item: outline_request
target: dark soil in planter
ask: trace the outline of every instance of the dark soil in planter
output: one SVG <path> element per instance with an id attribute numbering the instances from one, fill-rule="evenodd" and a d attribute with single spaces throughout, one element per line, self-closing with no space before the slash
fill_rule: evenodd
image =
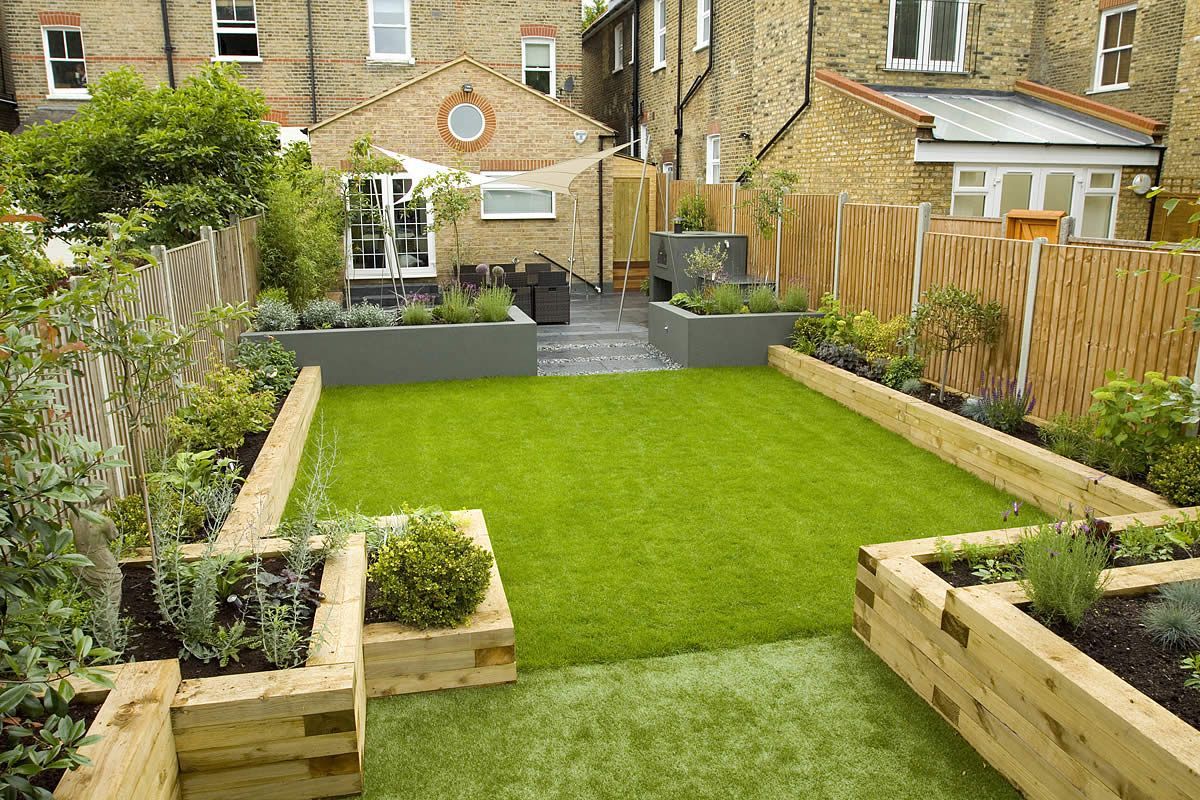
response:
<path id="1" fill-rule="evenodd" d="M 270 433 L 275 421 L 278 417 L 286 400 L 286 398 L 277 401 L 272 418 L 271 426 L 264 432 L 252 432 L 247 434 L 241 447 L 229 456 L 237 462 L 241 469 L 240 473 L 243 480 L 248 477 Z"/>
<path id="2" fill-rule="evenodd" d="M 1107 597 L 1088 612 L 1080 626 L 1073 629 L 1064 624 L 1048 626 L 1054 632 L 1114 673 L 1133 687 L 1157 702 L 1195 728 L 1200 728 L 1200 690 L 1185 687 L 1184 682 L 1188 674 L 1180 666 L 1180 662 L 1189 653 L 1166 649 L 1154 642 L 1142 624 L 1141 617 L 1145 609 L 1157 599 L 1155 593 L 1133 597 Z"/>
<path id="3" fill-rule="evenodd" d="M 383 622 L 393 622 L 396 621 L 378 607 L 377 603 L 379 595 L 379 590 L 377 584 L 368 578 L 364 606 L 364 623 L 369 624 Z"/>
<path id="4" fill-rule="evenodd" d="M 924 565 L 952 586 L 957 588 L 969 586 L 982 585 L 985 581 L 973 573 L 973 568 L 964 560 L 955 560 L 950 572 L 943 572 L 940 562 L 935 561 L 929 562 Z M 1136 566 L 1153 562 L 1147 560 L 1124 557 L 1112 559 L 1108 567 L 1125 567 Z M 1165 560 L 1169 561 L 1190 559 L 1196 557 L 1192 552 L 1177 546 L 1172 548 L 1171 558 Z"/>
<path id="5" fill-rule="evenodd" d="M 85 728 L 89 728 L 100 712 L 101 704 L 86 704 L 76 703 L 71 706 L 72 719 L 83 720 Z M 57 769 L 44 772 L 31 779 L 31 783 L 35 786 L 49 791 L 53 791 L 67 771 L 62 769 Z M 82 754 L 86 756 L 91 755 L 90 751 L 99 746 L 98 743 L 82 748 Z"/>
<path id="6" fill-rule="evenodd" d="M 128 660 L 143 661 L 161 659 L 180 658 L 181 676 L 186 679 L 279 670 L 261 651 L 249 647 L 239 652 L 239 659 L 221 667 L 215 659 L 205 663 L 191 656 L 181 657 L 182 645 L 174 630 L 161 617 L 154 595 L 151 570 L 147 567 L 126 567 L 123 583 L 122 617 L 131 621 L 129 645 L 123 655 Z M 255 627 L 243 604 L 241 609 L 234 603 L 219 601 L 217 623 L 228 625 L 245 618 L 249 635 L 253 635 Z M 262 561 L 262 570 L 281 576 L 287 564 L 281 557 Z M 253 595 L 253 573 L 235 586 L 235 593 L 244 599 Z M 306 575 L 310 586 L 319 587 L 323 571 L 323 563 Z M 310 635 L 312 617 L 310 613 L 304 636 Z"/>

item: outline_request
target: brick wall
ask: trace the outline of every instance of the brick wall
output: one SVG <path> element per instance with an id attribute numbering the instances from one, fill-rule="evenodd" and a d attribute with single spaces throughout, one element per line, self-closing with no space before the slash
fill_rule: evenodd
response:
<path id="1" fill-rule="evenodd" d="M 1169 145 L 1164 165 L 1164 184 L 1173 190 L 1192 193 L 1200 192 L 1200 3 L 1191 2 L 1187 5 L 1177 71 L 1177 80 L 1170 122 Z"/>
<path id="2" fill-rule="evenodd" d="M 378 145 L 438 163 L 458 165 L 469 171 L 479 171 L 485 162 L 531 158 L 561 160 L 601 150 L 603 128 L 571 112 L 466 61 L 451 66 L 384 98 L 313 129 L 310 133 L 314 160 L 331 168 L 340 166 L 355 139 L 370 132 Z M 565 265 L 570 251 L 572 202 L 568 196 L 558 195 L 555 220 L 480 220 L 477 200 L 460 227 L 465 263 L 500 263 L 517 257 L 522 261 L 538 260 L 531 251 L 538 249 Z M 460 91 L 462 83 L 472 83 L 475 97 L 486 99 L 494 111 L 495 125 L 487 145 L 473 152 L 461 152 L 448 146 L 438 131 L 437 112 L 444 99 Z M 577 272 L 595 283 L 599 275 L 601 240 L 606 258 L 611 260 L 611 208 L 606 207 L 603 220 L 598 222 L 598 168 L 593 167 L 572 184 L 579 201 L 579 225 L 576 246 Z M 436 236 L 437 265 L 442 280 L 452 275 L 453 234 L 447 229 Z M 572 135 L 579 129 L 588 131 L 588 139 L 580 146 Z M 605 199 L 611 197 L 611 172 L 605 171 Z M 605 138 L 602 145 L 608 147 L 612 139 Z"/>
<path id="3" fill-rule="evenodd" d="M 9 49 L 4 24 L 3 14 L 0 14 L 0 131 L 13 131 L 18 123 L 17 109 L 14 103 L 15 99 L 13 94 L 12 69 L 9 57 Z"/>
<path id="4" fill-rule="evenodd" d="M 568 104 L 581 108 L 583 94 L 579 4 L 573 0 L 547 0 L 534 4 L 512 0 L 494 0 L 488 3 L 446 3 L 439 0 L 412 0 L 412 42 L 415 64 L 370 62 L 367 0 L 313 0 L 318 101 L 317 119 L 323 119 L 465 53 L 514 78 L 521 78 L 521 25 L 547 25 L 555 31 L 558 97 Z M 38 12 L 66 11 L 80 14 L 90 81 L 121 65 L 132 65 L 153 84 L 167 80 L 159 4 L 150 0 L 134 0 L 120 4 L 104 0 L 5 0 L 1 11 L 8 26 L 22 119 L 48 100 Z M 306 4 L 297 0 L 257 0 L 261 63 L 242 63 L 247 84 L 263 91 L 272 107 L 286 114 L 288 125 L 305 125 L 313 122 L 310 106 Z M 210 3 L 169 0 L 169 10 L 177 76 L 180 80 L 210 62 L 215 50 Z M 575 79 L 572 93 L 562 91 L 569 78 Z"/>
<path id="5" fill-rule="evenodd" d="M 589 114 L 617 131 L 619 142 L 629 141 L 629 129 L 636 126 L 632 109 L 633 77 L 638 65 L 630 63 L 633 45 L 633 13 L 629 9 L 586 32 L 586 42 L 582 48 L 582 69 L 583 83 L 582 106 Z M 623 54 L 621 69 L 614 72 L 614 29 L 619 22 L 622 26 Z"/>

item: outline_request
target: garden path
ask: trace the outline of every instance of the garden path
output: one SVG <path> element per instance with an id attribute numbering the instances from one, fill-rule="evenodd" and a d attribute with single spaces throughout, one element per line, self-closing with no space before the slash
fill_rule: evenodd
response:
<path id="1" fill-rule="evenodd" d="M 639 292 L 626 294 L 620 332 L 616 324 L 621 295 L 613 292 L 598 295 L 584 287 L 578 287 L 571 294 L 571 323 L 567 325 L 543 325 L 538 328 L 538 375 L 575 375 L 651 371 L 680 368 L 648 343 L 647 318 L 647 298 Z"/>

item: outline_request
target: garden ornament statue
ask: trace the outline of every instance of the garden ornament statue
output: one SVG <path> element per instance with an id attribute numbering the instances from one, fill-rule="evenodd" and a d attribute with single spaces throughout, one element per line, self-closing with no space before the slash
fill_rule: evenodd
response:
<path id="1" fill-rule="evenodd" d="M 76 551 L 89 559 L 93 565 L 79 569 L 79 576 L 89 597 L 94 600 L 101 599 L 111 608 L 120 608 L 122 576 L 115 554 L 108 545 L 118 537 L 117 527 L 109 517 L 101 515 L 98 522 L 76 513 L 71 513 L 70 520 Z M 89 505 L 93 510 L 102 509 L 111 497 L 111 491 L 107 489 Z"/>

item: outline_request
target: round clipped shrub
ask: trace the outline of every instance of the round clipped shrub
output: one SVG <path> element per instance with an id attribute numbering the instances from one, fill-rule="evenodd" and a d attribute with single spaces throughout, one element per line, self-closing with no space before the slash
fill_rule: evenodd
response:
<path id="1" fill-rule="evenodd" d="M 354 305 L 348 310 L 347 319 L 347 327 L 358 328 L 366 328 L 387 327 L 393 324 L 395 317 L 394 313 L 386 311 L 381 307 L 375 304 L 367 302 L 363 302 Z"/>
<path id="2" fill-rule="evenodd" d="M 1200 505 L 1200 440 L 1191 440 L 1171 447 L 1157 457 L 1149 472 L 1148 481 L 1153 489 L 1178 506 L 1191 506 Z"/>
<path id="3" fill-rule="evenodd" d="M 491 553 L 448 525 L 410 527 L 406 535 L 389 537 L 377 552 L 368 574 L 378 590 L 376 605 L 394 620 L 420 628 L 453 627 L 463 624 L 483 601 L 490 581 Z"/>
<path id="4" fill-rule="evenodd" d="M 256 331 L 290 331 L 299 328 L 299 319 L 296 311 L 288 302 L 276 299 L 264 298 L 259 300 L 256 310 L 255 327 Z"/>
<path id="5" fill-rule="evenodd" d="M 300 323 L 303 328 L 313 330 L 319 330 L 332 328 L 336 326 L 341 315 L 342 309 L 339 303 L 328 299 L 316 299 L 306 304 L 300 314 Z"/>

